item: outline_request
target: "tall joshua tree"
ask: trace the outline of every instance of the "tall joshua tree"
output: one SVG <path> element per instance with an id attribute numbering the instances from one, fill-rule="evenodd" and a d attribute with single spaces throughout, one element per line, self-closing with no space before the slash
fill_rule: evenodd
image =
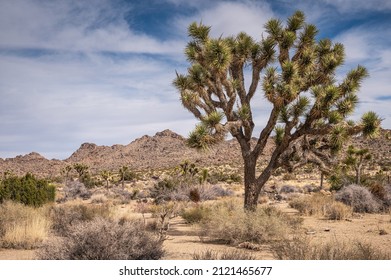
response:
<path id="1" fill-rule="evenodd" d="M 359 66 L 349 72 L 341 82 L 336 81 L 336 70 L 344 61 L 345 54 L 343 44 L 333 43 L 328 39 L 317 40 L 316 36 L 318 32 L 316 26 L 306 23 L 304 14 L 298 10 L 283 24 L 279 19 L 272 19 L 265 24 L 266 34 L 258 41 L 243 32 L 233 37 L 210 38 L 210 27 L 202 24 L 192 23 L 188 28 L 188 34 L 191 39 L 186 48 L 185 53 L 190 64 L 187 75 L 178 74 L 172 84 L 178 89 L 182 103 L 200 122 L 189 135 L 188 144 L 192 147 L 204 149 L 222 140 L 229 132 L 239 143 L 244 163 L 244 178 L 245 190 L 244 207 L 248 210 L 255 210 L 260 192 L 276 168 L 282 167 L 293 168 L 299 164 L 312 162 L 324 169 L 334 153 L 341 149 L 343 143 L 349 136 L 361 134 L 368 136 L 376 134 L 381 121 L 375 112 L 366 113 L 359 122 L 347 121 L 348 116 L 352 114 L 358 101 L 357 92 L 363 79 L 368 75 L 365 67 Z M 258 135 L 257 141 L 252 141 L 255 126 L 253 116 L 252 100 L 263 98 L 256 94 L 263 94 L 265 102 L 270 102 L 271 110 L 265 125 Z M 257 162 L 265 147 L 270 136 L 275 136 L 275 146 L 264 170 L 257 170 Z"/>

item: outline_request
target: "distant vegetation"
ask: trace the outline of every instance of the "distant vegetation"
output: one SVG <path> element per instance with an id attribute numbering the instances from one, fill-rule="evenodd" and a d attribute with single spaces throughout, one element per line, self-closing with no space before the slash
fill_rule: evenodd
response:
<path id="1" fill-rule="evenodd" d="M 55 200 L 55 196 L 56 190 L 54 185 L 48 183 L 48 181 L 43 179 L 37 179 L 34 175 L 30 174 L 26 174 L 24 177 L 20 177 L 13 175 L 6 176 L 3 180 L 0 181 L 0 203 L 6 200 L 10 200 L 32 206 L 38 207 L 48 202 L 52 202 Z"/>

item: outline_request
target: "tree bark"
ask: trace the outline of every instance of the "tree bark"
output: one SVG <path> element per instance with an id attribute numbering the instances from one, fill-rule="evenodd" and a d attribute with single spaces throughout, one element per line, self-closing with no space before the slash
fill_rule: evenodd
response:
<path id="1" fill-rule="evenodd" d="M 255 160 L 250 157 L 245 157 L 244 160 L 244 180 L 245 190 L 244 205 L 244 209 L 250 211 L 255 211 L 258 203 L 257 187 L 258 189 L 256 178 L 256 160 Z"/>

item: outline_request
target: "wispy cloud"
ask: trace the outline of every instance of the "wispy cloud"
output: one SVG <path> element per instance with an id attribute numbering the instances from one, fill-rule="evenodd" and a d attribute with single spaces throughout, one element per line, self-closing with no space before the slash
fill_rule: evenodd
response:
<path id="1" fill-rule="evenodd" d="M 197 13 L 190 17 L 179 17 L 175 22 L 175 26 L 179 27 L 181 32 L 186 33 L 186 29 L 189 24 L 194 21 L 203 23 L 204 24 L 212 26 L 211 35 L 217 37 L 222 36 L 229 36 L 238 34 L 240 32 L 244 31 L 256 39 L 260 39 L 264 29 L 263 26 L 268 20 L 274 16 L 274 14 L 270 6 L 267 2 L 245 1 L 239 1 L 237 2 L 217 2 L 214 6 L 201 9 Z"/>
<path id="2" fill-rule="evenodd" d="M 322 0 L 325 2 L 333 6 L 338 10 L 345 13 L 347 12 L 350 13 L 354 12 L 371 11 L 382 11 L 382 12 L 391 10 L 391 2 L 388 0 L 370 0 L 372 1 L 364 0 Z"/>

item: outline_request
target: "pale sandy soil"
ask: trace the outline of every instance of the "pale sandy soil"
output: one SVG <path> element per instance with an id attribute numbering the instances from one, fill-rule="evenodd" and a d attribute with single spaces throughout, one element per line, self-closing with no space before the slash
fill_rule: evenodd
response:
<path id="1" fill-rule="evenodd" d="M 34 259 L 35 251 L 33 250 L 26 250 L 6 249 L 0 249 L 0 260 L 30 260 Z"/>
<path id="2" fill-rule="evenodd" d="M 216 244 L 208 242 L 201 242 L 196 227 L 187 225 L 184 220 L 178 217 L 173 220 L 171 226 L 169 233 L 169 237 L 164 243 L 164 247 L 167 253 L 164 259 L 173 260 L 191 260 L 194 253 L 199 253 L 203 252 L 208 249 L 217 252 L 223 252 L 228 250 L 232 250 L 239 249 L 234 247 L 223 244 Z M 270 251 L 266 250 L 267 245 L 259 251 L 252 251 L 241 249 L 254 255 L 256 259 L 272 259 L 273 257 Z"/>

